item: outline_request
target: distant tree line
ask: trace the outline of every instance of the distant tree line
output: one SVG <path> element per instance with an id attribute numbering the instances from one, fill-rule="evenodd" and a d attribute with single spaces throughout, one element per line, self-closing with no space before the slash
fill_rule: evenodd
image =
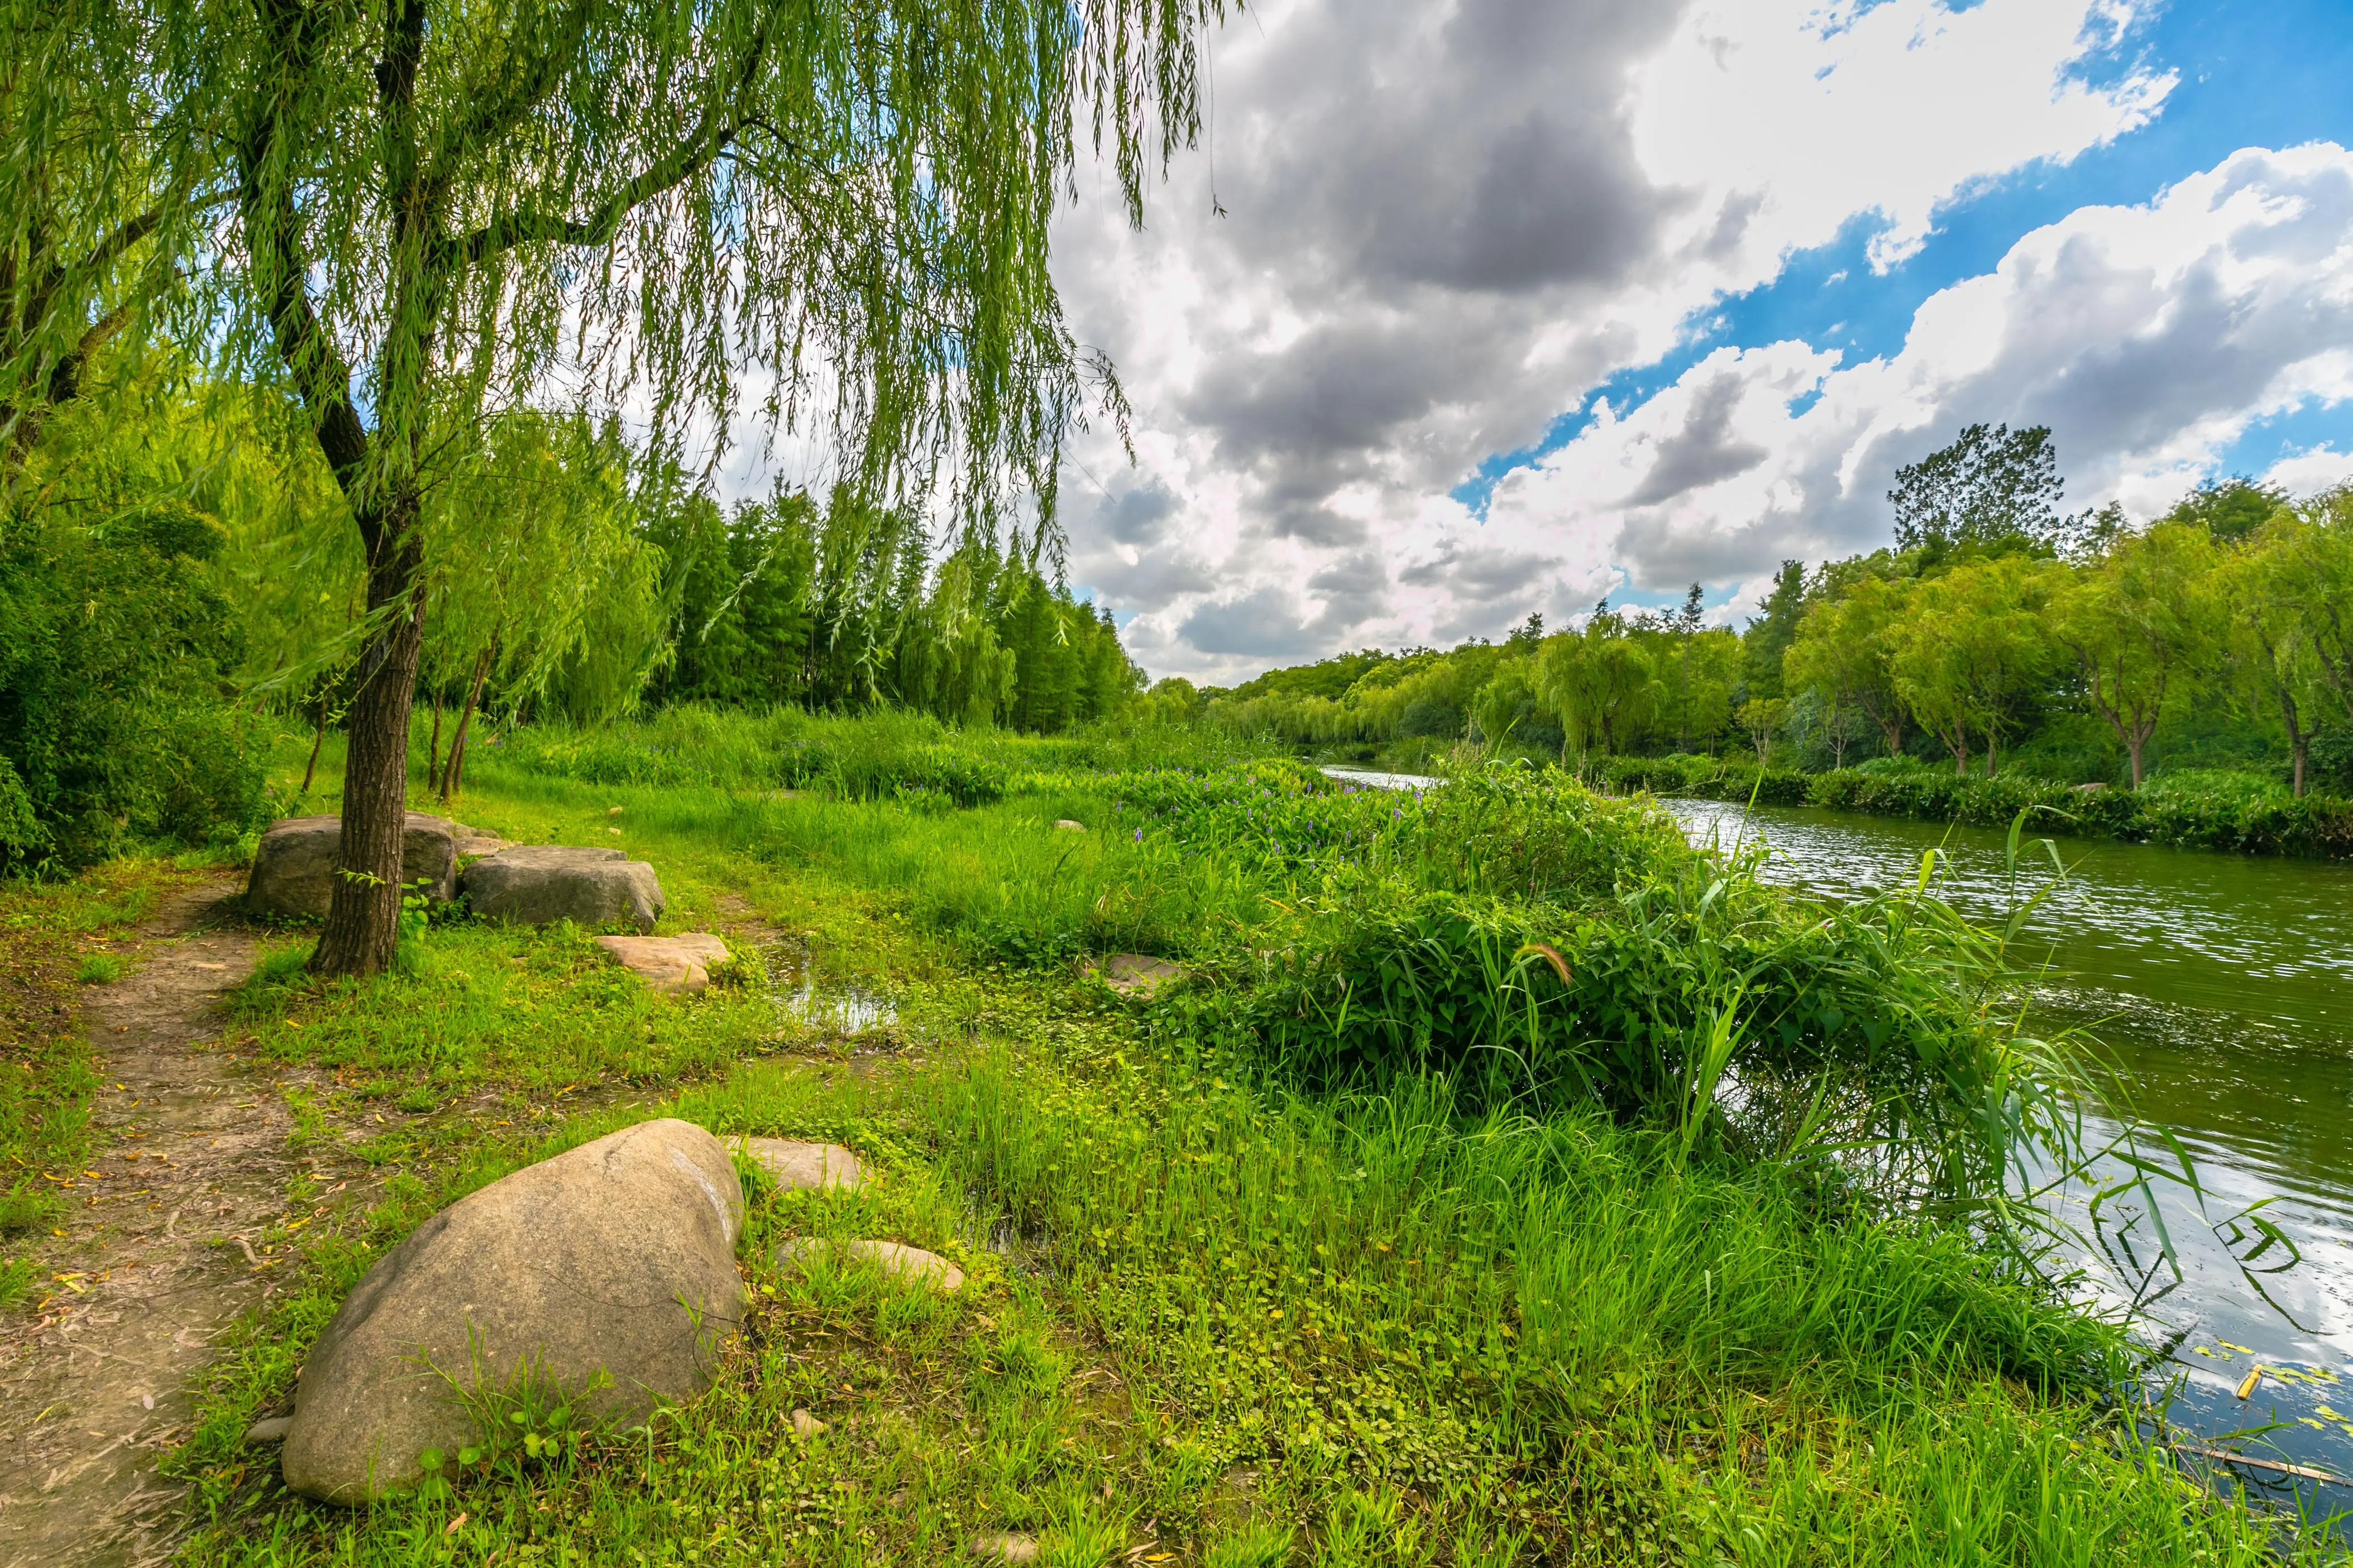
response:
<path id="1" fill-rule="evenodd" d="M 2275 770 L 2296 795 L 2320 777 L 2353 788 L 2353 488 L 2299 500 L 2244 479 L 2202 484 L 2161 518 L 2136 524 L 2117 506 L 2066 516 L 2049 430 L 1971 426 L 1951 445 L 1901 470 L 1892 492 L 1894 547 L 1812 567 L 1785 561 L 1760 613 L 1740 633 L 1704 625 L 1699 587 L 1674 611 L 1613 610 L 1605 599 L 1577 630 L 1546 633 L 1535 616 L 1504 641 L 1392 655 L 1370 650 L 1268 674 L 1229 691 L 1155 687 L 1153 700 L 1303 744 L 1476 743 L 1581 758 L 1751 749 L 1757 763 L 1832 769 L 1879 757 L 1935 761 L 1966 776 L 2017 768 L 2046 777 L 2138 786 L 2155 763 Z"/>

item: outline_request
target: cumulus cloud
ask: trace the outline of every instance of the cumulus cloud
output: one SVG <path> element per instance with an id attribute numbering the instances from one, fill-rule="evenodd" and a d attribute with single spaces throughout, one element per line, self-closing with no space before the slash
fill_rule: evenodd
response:
<path id="1" fill-rule="evenodd" d="M 1884 542 L 1891 476 L 1971 420 L 2052 426 L 2075 506 L 2119 499 L 2140 516 L 2161 511 L 2254 421 L 2353 397 L 2353 153 L 2324 143 L 2284 152 L 2245 151 L 2138 205 L 2087 207 L 2020 239 L 1993 271 L 1945 289 L 1921 304 L 1900 353 L 1847 366 L 1800 343 L 1715 353 L 1624 419 L 1599 422 L 1557 452 L 1505 478 L 1488 511 L 1489 528 L 1533 538 L 1564 531 L 1604 536 L 1638 586 L 1667 590 L 1692 578 L 1761 580 L 1784 555 L 1820 559 Z M 1767 458 L 1646 505 L 1624 480 L 1658 471 L 1679 450 L 1716 451 L 1733 442 Z M 2300 489 L 2341 471 L 2345 459 L 2323 448 L 2274 471 Z"/>
<path id="2" fill-rule="evenodd" d="M 1134 234 L 1100 185 L 1060 226 L 1056 267 L 1075 330 L 1115 356 L 1137 415 L 1140 466 L 1116 502 L 1071 511 L 1072 575 L 1134 613 L 1129 643 L 1154 670 L 1219 679 L 1338 646 L 1498 634 L 1532 608 L 1556 617 L 1625 581 L 1752 576 L 1803 536 L 1845 536 L 1854 514 L 1810 512 L 1838 470 L 1790 464 L 1788 402 L 1845 370 L 1802 343 L 1713 356 L 1641 407 L 1605 412 L 1577 444 L 1507 479 L 1484 526 L 1446 494 L 1491 455 L 1530 447 L 1614 372 L 1659 361 L 1724 294 L 1769 283 L 1793 253 L 1866 224 L 1882 266 L 1915 250 L 1944 209 L 2019 166 L 2069 158 L 2147 122 L 2173 82 L 2147 69 L 2085 75 L 2135 24 L 2141 0 L 1268 0 L 1227 31 L 1214 49 L 1209 144 L 1155 201 L 1150 228 Z M 1124 469 L 1109 446 L 1083 453 L 1091 474 Z"/>

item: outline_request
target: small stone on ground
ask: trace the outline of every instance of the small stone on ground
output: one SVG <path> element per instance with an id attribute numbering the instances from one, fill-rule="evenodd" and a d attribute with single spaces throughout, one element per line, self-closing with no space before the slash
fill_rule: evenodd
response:
<path id="1" fill-rule="evenodd" d="M 948 1259 L 926 1250 L 890 1241 L 855 1240 L 830 1242 L 809 1237 L 785 1241 L 776 1251 L 775 1261 L 779 1268 L 791 1266 L 800 1256 L 822 1250 L 838 1250 L 854 1258 L 871 1258 L 887 1273 L 934 1286 L 947 1294 L 959 1290 L 966 1279 L 962 1269 Z"/>
<path id="2" fill-rule="evenodd" d="M 595 942 L 616 962 L 638 975 L 652 989 L 672 994 L 700 993 L 708 987 L 710 966 L 726 962 L 729 952 L 723 939 L 709 933 L 692 933 L 666 938 L 600 934 Z"/>
<path id="3" fill-rule="evenodd" d="M 1071 819 L 1058 819 L 1055 825 L 1058 830 L 1082 832 L 1086 831 L 1085 824 Z"/>
<path id="4" fill-rule="evenodd" d="M 246 1432 L 244 1441 L 253 1443 L 282 1441 L 292 1423 L 291 1415 L 277 1415 L 256 1421 Z"/>
<path id="5" fill-rule="evenodd" d="M 1124 995 L 1149 996 L 1160 987 L 1181 978 L 1185 973 L 1180 965 L 1165 959 L 1136 953 L 1113 954 L 1103 962 L 1100 971 L 1106 984 L 1114 991 Z"/>
<path id="6" fill-rule="evenodd" d="M 797 1436 L 806 1439 L 828 1430 L 828 1424 L 817 1418 L 807 1408 L 796 1408 L 791 1413 L 791 1421 Z"/>
<path id="7" fill-rule="evenodd" d="M 766 1171 L 783 1190 L 813 1190 L 829 1187 L 858 1188 L 864 1183 L 863 1166 L 855 1154 L 842 1145 L 761 1137 L 738 1137 L 726 1141 L 730 1150 L 748 1154 Z"/>
<path id="8" fill-rule="evenodd" d="M 984 1531 L 975 1537 L 970 1549 L 974 1556 L 984 1561 L 1011 1563 L 1026 1563 L 1037 1560 L 1040 1546 L 1033 1537 L 1005 1531 Z"/>

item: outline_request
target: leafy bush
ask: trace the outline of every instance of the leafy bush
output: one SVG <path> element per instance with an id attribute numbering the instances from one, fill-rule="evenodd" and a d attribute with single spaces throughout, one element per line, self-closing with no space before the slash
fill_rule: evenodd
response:
<path id="1" fill-rule="evenodd" d="M 2317 795 L 2297 799 L 2274 780 L 2236 770 L 2181 770 L 2152 779 L 2138 794 L 2101 784 L 2075 785 L 2016 771 L 1972 778 L 1905 756 L 1883 757 L 1812 775 L 1776 769 L 1764 772 L 1736 761 L 1677 755 L 1657 758 L 1611 758 L 1599 770 L 1612 788 L 1696 798 L 1746 800 L 1752 787 L 1762 805 L 1807 805 L 1870 814 L 2003 828 L 2027 809 L 2036 830 L 2265 854 L 2353 858 L 2353 800 Z"/>
<path id="2" fill-rule="evenodd" d="M 1301 905 L 1288 941 L 1229 957 L 1231 977 L 1250 982 L 1176 1001 L 1214 1034 L 1248 1041 L 1296 1081 L 1319 1089 L 1385 1083 L 1398 1074 L 1436 1070 L 1477 1097 L 1553 1108 L 1595 1105 L 1620 1121 L 1666 1127 L 1785 1154 L 1813 1101 L 1843 1138 L 1880 1152 L 1881 1163 L 1832 1179 L 1878 1177 L 1884 1192 L 1955 1196 L 1988 1190 L 2008 1152 L 2030 1139 L 2061 1139 L 2063 1113 L 2014 1059 L 2020 1046 L 1985 1025 L 1977 997 L 1993 965 L 1990 948 L 1931 901 L 1891 896 L 1824 910 L 1788 903 L 1744 873 L 1677 850 L 1590 908 L 1418 887 L 1402 876 L 1343 868 Z"/>
<path id="3" fill-rule="evenodd" d="M 1754 798 L 1760 805 L 1803 805 L 1808 801 L 1809 776 L 1796 769 L 1759 767 L 1743 760 L 1677 753 L 1663 757 L 1612 757 L 1601 761 L 1598 772 L 1613 789 L 1701 798 L 1745 801 Z"/>
<path id="4" fill-rule="evenodd" d="M 0 867 L 91 865 L 132 840 L 165 838 L 193 843 L 257 826 L 264 813 L 264 736 L 254 720 L 233 710 L 227 675 L 238 662 L 240 634 L 231 605 L 203 577 L 199 564 L 219 548 L 217 530 L 185 507 L 165 504 L 135 509 L 95 531 L 23 521 L 0 527 Z"/>
<path id="5" fill-rule="evenodd" d="M 1436 889 L 1575 904 L 1612 896 L 1620 887 L 1651 876 L 1690 868 L 1696 858 L 1673 819 L 1651 807 L 1608 800 L 1524 763 L 1494 765 L 1461 775 L 1397 811 L 1388 858 L 1421 885 Z"/>

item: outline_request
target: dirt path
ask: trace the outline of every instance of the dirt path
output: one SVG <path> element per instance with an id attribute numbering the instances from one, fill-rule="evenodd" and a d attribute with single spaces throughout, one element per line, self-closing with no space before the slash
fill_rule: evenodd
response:
<path id="1" fill-rule="evenodd" d="M 169 1556 L 180 1491 L 154 1473 L 159 1454 L 185 1434 L 193 1406 L 187 1384 L 212 1339 L 235 1315 L 264 1298 L 268 1277 L 236 1242 L 285 1213 L 290 1118 L 275 1080 L 250 1075 L 212 1052 L 189 1048 L 217 1030 L 216 999 L 251 972 L 254 937 L 217 920 L 229 884 L 216 882 L 181 891 L 137 935 L 137 964 L 123 981 L 89 992 L 83 1020 L 109 1075 L 91 1109 L 106 1148 L 69 1195 L 78 1203 L 47 1259 L 54 1274 L 79 1277 L 44 1287 L 56 1294 L 0 1346 L 0 1564 L 143 1565 Z"/>

